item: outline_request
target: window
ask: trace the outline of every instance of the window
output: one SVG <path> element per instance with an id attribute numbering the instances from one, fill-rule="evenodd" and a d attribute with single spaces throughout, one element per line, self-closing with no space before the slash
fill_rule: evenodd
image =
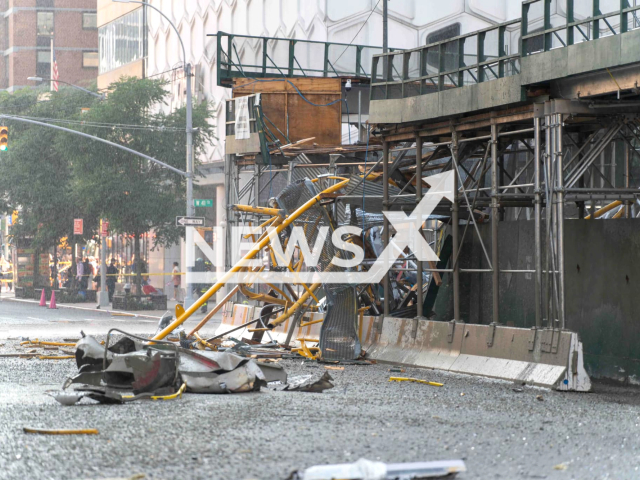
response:
<path id="1" fill-rule="evenodd" d="M 85 29 L 97 29 L 97 14 L 95 13 L 83 13 L 82 16 L 82 28 Z"/>
<path id="2" fill-rule="evenodd" d="M 83 56 L 82 65 L 85 68 L 95 68 L 99 67 L 99 61 L 98 52 L 83 52 Z"/>
<path id="3" fill-rule="evenodd" d="M 51 78 L 51 50 L 37 50 L 36 76 L 46 79 Z"/>
<path id="4" fill-rule="evenodd" d="M 143 10 L 140 8 L 113 21 L 99 28 L 99 73 L 101 74 L 115 69 L 127 64 L 143 58 L 144 27 L 143 16 Z"/>
<path id="5" fill-rule="evenodd" d="M 444 27 L 428 34 L 426 41 L 427 45 L 431 44 L 459 36 L 461 29 L 461 23 L 454 23 Z M 428 66 L 434 67 L 437 71 L 440 67 L 439 51 L 438 48 L 428 49 L 427 60 Z M 444 61 L 449 64 L 453 64 L 457 65 L 457 52 L 446 51 Z"/>
<path id="6" fill-rule="evenodd" d="M 40 35 L 49 36 L 53 35 L 54 31 L 54 16 L 53 12 L 37 12 L 37 34 Z"/>

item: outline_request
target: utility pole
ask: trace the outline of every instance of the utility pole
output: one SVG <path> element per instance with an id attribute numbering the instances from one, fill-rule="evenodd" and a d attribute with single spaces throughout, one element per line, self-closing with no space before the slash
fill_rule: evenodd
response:
<path id="1" fill-rule="evenodd" d="M 195 216 L 195 209 L 193 199 L 193 171 L 194 167 L 193 144 L 192 111 L 191 65 L 186 62 L 186 55 L 184 68 L 186 79 L 186 154 L 186 171 L 187 175 L 186 180 L 187 216 Z M 184 302 L 184 307 L 189 308 L 194 302 L 192 294 L 192 281 L 193 263 L 188 261 L 187 266 L 186 288 L 187 292 Z M 193 249 L 193 227 L 187 227 L 186 237 L 187 241 L 186 246 L 187 250 Z M 191 257 L 187 253 L 187 258 Z"/>

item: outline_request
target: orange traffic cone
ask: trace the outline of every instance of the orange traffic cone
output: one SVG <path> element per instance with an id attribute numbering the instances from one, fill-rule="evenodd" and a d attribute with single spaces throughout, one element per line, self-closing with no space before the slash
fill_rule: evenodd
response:
<path id="1" fill-rule="evenodd" d="M 50 302 L 49 309 L 57 309 L 55 295 L 55 291 L 52 290 L 52 293 Z"/>
<path id="2" fill-rule="evenodd" d="M 43 287 L 40 301 L 39 306 L 44 307 L 42 306 L 46 306 L 46 295 L 45 290 Z"/>

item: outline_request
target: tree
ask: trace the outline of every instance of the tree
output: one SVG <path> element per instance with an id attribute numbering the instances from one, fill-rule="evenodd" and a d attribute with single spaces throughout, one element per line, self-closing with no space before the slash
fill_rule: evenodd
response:
<path id="1" fill-rule="evenodd" d="M 174 226 L 175 215 L 185 214 L 185 179 L 163 167 L 137 156 L 107 145 L 86 139 L 71 138 L 67 133 L 57 138 L 57 149 L 65 152 L 72 161 L 77 196 L 86 200 L 89 213 L 96 218 L 105 217 L 109 219 L 111 229 L 134 236 L 136 283 L 140 293 L 141 273 L 140 237 L 153 229 L 155 235 L 153 247 L 177 243 L 184 231 Z M 92 109 L 82 117 L 90 126 L 81 127 L 84 131 L 121 144 L 183 170 L 186 168 L 186 135 L 184 131 L 185 108 L 167 114 L 162 111 L 169 93 L 163 80 L 128 78 L 124 77 L 110 86 L 107 99 L 94 105 Z M 196 157 L 213 138 L 213 130 L 208 121 L 211 116 L 210 103 L 204 102 L 193 108 L 194 152 Z M 105 127 L 97 128 L 98 122 Z"/>
<path id="2" fill-rule="evenodd" d="M 19 222 L 11 228 L 14 243 L 29 239 L 32 247 L 40 251 L 57 246 L 62 238 L 73 238 L 73 218 L 85 217 L 82 199 L 77 196 L 69 158 L 56 147 L 60 133 L 56 130 L 39 127 L 7 119 L 6 124 L 9 128 L 9 151 L 0 153 L 0 208 L 4 211 L 20 210 Z M 96 98 L 75 89 L 64 88 L 57 92 L 47 92 L 44 99 L 42 89 L 24 89 L 14 94 L 0 94 L 0 111 L 9 114 L 44 118 L 71 119 L 79 118 L 82 107 L 91 107 Z M 96 224 L 86 217 L 86 231 L 90 233 Z"/>

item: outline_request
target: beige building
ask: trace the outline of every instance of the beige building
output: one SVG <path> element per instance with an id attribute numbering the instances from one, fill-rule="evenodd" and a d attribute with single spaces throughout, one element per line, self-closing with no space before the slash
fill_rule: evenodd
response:
<path id="1" fill-rule="evenodd" d="M 122 76 L 134 76 L 143 78 L 145 74 L 146 40 L 146 9 L 139 4 L 116 3 L 111 0 L 97 0 L 97 20 L 99 43 L 99 73 L 97 81 L 98 89 L 104 89 Z"/>

